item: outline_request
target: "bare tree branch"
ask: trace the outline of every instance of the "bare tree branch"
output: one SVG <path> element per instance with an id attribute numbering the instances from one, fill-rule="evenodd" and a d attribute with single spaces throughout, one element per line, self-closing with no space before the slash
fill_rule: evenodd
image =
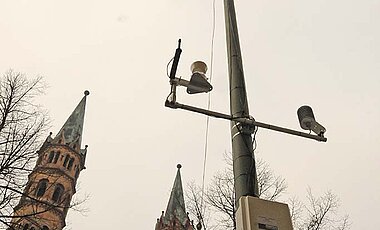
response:
<path id="1" fill-rule="evenodd" d="M 27 189 L 28 175 L 34 170 L 34 166 L 38 157 L 37 151 L 39 150 L 45 138 L 46 129 L 49 127 L 49 119 L 47 114 L 37 102 L 38 96 L 44 93 L 46 87 L 41 76 L 29 80 L 24 74 L 9 70 L 0 79 L 0 229 L 15 229 L 11 224 L 12 219 L 21 217 L 24 218 L 32 217 L 36 219 L 40 218 L 40 214 L 56 208 L 64 210 L 72 208 L 81 212 L 86 211 L 81 205 L 88 197 L 74 200 L 70 203 L 71 195 L 66 190 L 61 195 L 61 199 L 56 202 L 47 202 L 33 195 L 35 192 Z M 31 212 L 19 214 L 13 212 L 21 200 L 29 203 L 31 208 Z M 60 177 L 46 176 L 52 180 L 47 189 L 48 191 Z M 37 228 L 39 223 L 34 223 Z"/>
<path id="2" fill-rule="evenodd" d="M 23 74 L 8 70 L 0 80 L 0 219 L 3 224 L 8 223 L 13 213 L 13 209 L 21 198 L 27 181 L 27 176 L 32 170 L 33 165 L 37 156 L 36 152 L 42 142 L 42 137 L 48 125 L 48 120 L 46 112 L 35 102 L 36 97 L 42 94 L 45 87 L 41 77 L 39 77 L 29 80 Z"/>
<path id="3" fill-rule="evenodd" d="M 202 193 L 201 188 L 193 184 L 189 186 L 188 193 L 187 207 L 190 207 L 190 213 L 194 217 L 201 215 L 201 219 L 206 214 L 214 218 L 204 222 L 203 229 L 229 229 L 233 230 L 236 229 L 234 181 L 232 169 L 232 160 L 230 154 L 225 154 L 225 159 L 228 167 L 224 171 L 218 172 L 214 175 L 212 180 L 205 192 L 205 207 L 199 208 L 202 203 L 201 196 Z M 347 215 L 342 218 L 337 215 L 339 207 L 339 201 L 336 195 L 329 191 L 319 197 L 314 196 L 308 188 L 306 205 L 301 202 L 298 198 L 292 197 L 288 202 L 294 229 L 297 230 L 347 230 L 350 226 L 349 219 Z M 280 176 L 276 175 L 266 162 L 260 159 L 257 162 L 257 173 L 260 198 L 275 201 L 286 191 L 287 187 L 285 179 Z"/>
<path id="4" fill-rule="evenodd" d="M 294 201 L 290 201 L 289 204 L 291 212 L 294 211 L 292 217 L 294 229 L 301 230 L 346 230 L 350 228 L 350 224 L 348 215 L 341 217 L 338 215 L 338 211 L 340 204 L 338 197 L 330 191 L 325 192 L 322 196 L 315 196 L 309 187 L 307 190 L 307 204 L 302 204 L 298 199 Z"/>
<path id="5" fill-rule="evenodd" d="M 213 219 L 215 220 L 209 220 L 203 224 L 203 229 L 236 229 L 236 215 L 235 217 L 236 209 L 235 204 L 234 181 L 232 167 L 232 161 L 231 154 L 224 153 L 224 158 L 228 166 L 225 170 L 217 172 L 208 186 L 205 192 L 204 202 L 203 203 L 200 196 L 202 193 L 201 188 L 194 185 L 189 186 L 188 191 L 191 195 L 187 197 L 188 199 L 187 207 L 191 207 L 191 210 L 202 210 L 202 212 L 197 212 L 191 211 L 190 213 L 196 218 L 200 213 L 202 219 L 205 214 L 203 213 L 212 213 Z M 257 160 L 257 166 L 258 182 L 260 195 L 265 199 L 272 200 L 278 199 L 282 193 L 286 190 L 287 186 L 285 181 L 282 177 L 275 175 L 273 171 L 270 169 L 269 165 L 261 160 Z M 196 206 L 205 203 L 203 209 Z"/>

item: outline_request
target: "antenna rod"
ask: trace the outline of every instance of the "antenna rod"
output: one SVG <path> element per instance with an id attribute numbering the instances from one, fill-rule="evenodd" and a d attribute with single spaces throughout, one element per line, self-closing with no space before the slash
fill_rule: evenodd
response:
<path id="1" fill-rule="evenodd" d="M 175 52 L 175 55 L 173 59 L 173 63 L 171 69 L 169 77 L 170 79 L 174 79 L 176 74 L 177 69 L 180 57 L 182 50 L 180 47 L 181 45 L 181 39 L 179 39 L 178 42 L 178 47 Z"/>

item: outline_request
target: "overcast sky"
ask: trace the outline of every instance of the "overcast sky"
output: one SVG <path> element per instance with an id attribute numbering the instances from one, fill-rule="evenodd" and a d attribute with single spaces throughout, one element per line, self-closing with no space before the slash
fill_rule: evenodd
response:
<path id="1" fill-rule="evenodd" d="M 4 74 L 10 67 L 31 76 L 42 75 L 50 86 L 41 101 L 53 119 L 52 130 L 56 134 L 83 95 L 85 88 L 91 93 L 88 99 L 82 144 L 89 144 L 86 168 L 81 174 L 79 196 L 90 193 L 90 199 L 86 205 L 90 210 L 85 217 L 70 211 L 68 218 L 68 229 L 152 229 L 157 219 L 166 207 L 178 163 L 183 164 L 182 173 L 184 183 L 191 181 L 201 182 L 205 139 L 206 117 L 188 112 L 164 108 L 164 101 L 169 92 L 166 65 L 173 55 L 179 37 L 183 42 L 183 53 L 178 70 L 179 75 L 188 80 L 191 62 L 202 59 L 211 67 L 212 0 L 171 0 L 147 1 L 113 0 L 106 1 L 88 0 L 77 1 L 35 0 L 2 0 L 0 4 L 0 72 Z M 380 154 L 379 150 L 380 106 L 380 0 L 319 0 L 315 1 L 295 0 L 280 1 L 256 0 L 239 0 L 236 5 L 250 111 L 256 120 L 299 130 L 296 111 L 299 106 L 307 104 L 312 106 L 317 120 L 327 128 L 327 144 L 259 129 L 257 136 L 257 156 L 268 162 L 275 172 L 286 178 L 289 187 L 286 195 L 304 197 L 308 186 L 317 194 L 330 190 L 341 198 L 341 212 L 349 214 L 353 224 L 352 229 L 377 229 L 380 224 Z M 213 76 L 212 80 L 211 109 L 229 114 L 227 70 L 222 0 L 217 0 Z M 223 153 L 231 150 L 229 122 L 211 118 L 206 177 L 207 182 L 216 171 L 224 168 Z M 178 101 L 202 107 L 207 107 L 207 95 L 187 95 L 184 89 L 179 92 Z"/>

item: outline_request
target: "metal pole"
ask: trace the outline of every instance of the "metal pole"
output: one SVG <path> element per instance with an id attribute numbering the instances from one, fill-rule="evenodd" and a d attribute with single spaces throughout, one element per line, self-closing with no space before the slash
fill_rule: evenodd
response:
<path id="1" fill-rule="evenodd" d="M 248 103 L 246 93 L 242 61 L 236 18 L 235 8 L 233 0 L 224 0 L 227 46 L 230 92 L 230 113 L 233 118 L 249 118 L 249 114 Z M 236 197 L 236 206 L 241 196 L 253 196 L 258 197 L 258 191 L 256 170 L 255 161 L 253 150 L 251 133 L 242 130 L 249 130 L 250 126 L 235 121 L 231 121 L 231 128 L 232 148 L 233 160 L 234 182 Z"/>

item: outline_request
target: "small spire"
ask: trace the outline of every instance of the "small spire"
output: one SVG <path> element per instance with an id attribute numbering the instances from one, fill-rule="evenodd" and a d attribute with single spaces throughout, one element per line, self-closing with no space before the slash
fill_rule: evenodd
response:
<path id="1" fill-rule="evenodd" d="M 61 129 L 57 134 L 53 141 L 54 143 L 58 143 L 67 144 L 76 150 L 79 151 L 81 144 L 84 119 L 86 103 L 86 98 L 89 94 L 89 90 L 85 90 L 87 91 L 84 91 L 84 95 L 85 95 L 74 110 Z"/>
<path id="2" fill-rule="evenodd" d="M 49 145 L 53 140 L 54 139 L 50 136 L 52 136 L 52 132 L 50 132 L 49 135 L 45 140 L 41 148 L 43 148 Z"/>
<path id="3" fill-rule="evenodd" d="M 164 220 L 168 223 L 174 220 L 174 219 L 178 219 L 182 224 L 184 226 L 185 226 L 188 219 L 187 212 L 186 214 L 185 207 L 184 197 L 181 178 L 180 169 L 182 167 L 181 164 L 177 164 L 177 173 L 171 193 L 168 204 L 165 214 Z"/>

